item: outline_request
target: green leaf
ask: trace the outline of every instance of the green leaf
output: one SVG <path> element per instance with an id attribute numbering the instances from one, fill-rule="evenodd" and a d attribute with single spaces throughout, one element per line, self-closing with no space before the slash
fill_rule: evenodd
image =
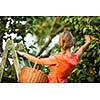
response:
<path id="1" fill-rule="evenodd" d="M 41 65 L 39 68 L 41 71 L 48 75 L 50 71 L 49 67 L 46 67 Z"/>
<path id="2" fill-rule="evenodd" d="M 90 82 L 93 82 L 95 80 L 91 77 L 89 77 L 86 79 Z"/>
<path id="3" fill-rule="evenodd" d="M 83 30 L 83 33 L 86 33 L 87 29 L 86 26 Z"/>
<path id="4" fill-rule="evenodd" d="M 77 30 L 79 26 L 78 25 L 77 23 L 75 26 L 76 31 Z"/>
<path id="5" fill-rule="evenodd" d="M 100 61 L 100 56 L 99 56 L 94 60 L 95 64 Z"/>

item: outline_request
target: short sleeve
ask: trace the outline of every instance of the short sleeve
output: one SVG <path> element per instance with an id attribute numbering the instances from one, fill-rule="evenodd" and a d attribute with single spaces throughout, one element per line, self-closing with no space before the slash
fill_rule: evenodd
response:
<path id="1" fill-rule="evenodd" d="M 70 57 L 69 62 L 73 65 L 77 65 L 78 63 L 78 55 L 75 53 L 73 53 L 71 59 Z"/>

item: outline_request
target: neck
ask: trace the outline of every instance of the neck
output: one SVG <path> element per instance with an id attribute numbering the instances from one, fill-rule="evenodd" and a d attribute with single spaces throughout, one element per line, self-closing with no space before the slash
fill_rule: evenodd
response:
<path id="1" fill-rule="evenodd" d="M 69 47 L 68 49 L 65 50 L 67 51 L 61 50 L 62 55 L 63 54 L 67 54 L 65 55 L 71 56 L 71 51 Z"/>

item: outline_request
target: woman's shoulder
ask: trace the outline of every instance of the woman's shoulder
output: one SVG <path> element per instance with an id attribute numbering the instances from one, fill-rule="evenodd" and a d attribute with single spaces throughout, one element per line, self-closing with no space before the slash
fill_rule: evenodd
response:
<path id="1" fill-rule="evenodd" d="M 53 55 L 52 56 L 60 57 L 65 56 L 66 56 L 66 54 L 56 53 Z M 79 56 L 75 53 L 72 53 L 70 57 L 77 57 Z"/>
<path id="2" fill-rule="evenodd" d="M 60 53 L 55 53 L 53 56 L 58 58 L 64 56 Z"/>
<path id="3" fill-rule="evenodd" d="M 53 55 L 57 61 L 62 61 L 63 59 L 63 55 L 59 53 L 57 53 Z"/>
<path id="4" fill-rule="evenodd" d="M 79 59 L 77 54 L 76 53 L 72 53 L 71 59 L 70 60 L 73 65 L 76 65 L 78 63 L 78 59 Z"/>
<path id="5" fill-rule="evenodd" d="M 72 53 L 72 57 L 74 57 L 78 58 L 78 57 L 77 53 Z"/>
<path id="6" fill-rule="evenodd" d="M 66 56 L 65 54 L 55 53 L 57 54 L 52 55 L 58 57 Z M 71 57 L 68 58 L 73 58 L 74 57 L 78 58 L 78 57 L 77 53 L 72 53 Z M 67 57 L 68 57 L 69 56 L 67 56 Z"/>
<path id="7" fill-rule="evenodd" d="M 57 60 L 66 62 L 67 63 L 68 62 L 72 64 L 72 65 L 76 65 L 78 62 L 78 55 L 76 53 L 72 53 L 72 55 L 70 57 L 65 55 L 59 54 L 54 54 L 54 56 Z"/>

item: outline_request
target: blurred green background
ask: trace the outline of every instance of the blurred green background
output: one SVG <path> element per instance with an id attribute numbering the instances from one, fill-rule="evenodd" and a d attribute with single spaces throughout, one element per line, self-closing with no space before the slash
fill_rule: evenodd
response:
<path id="1" fill-rule="evenodd" d="M 50 57 L 48 56 L 55 54 L 53 53 L 58 53 L 61 51 L 60 50 L 57 44 L 58 39 L 61 32 L 68 31 L 72 32 L 72 33 L 74 37 L 75 45 L 72 49 L 72 51 L 76 52 L 80 46 L 81 46 L 85 43 L 84 39 L 84 35 L 88 34 L 94 37 L 94 39 L 92 39 L 90 44 L 87 49 L 83 54 L 79 61 L 70 78 L 69 77 L 69 82 L 72 83 L 99 83 L 100 81 L 100 17 L 98 16 L 0 16 L 0 62 L 1 60 L 3 50 L 4 52 L 5 47 L 5 43 L 6 41 L 9 37 L 12 38 L 15 44 L 16 50 L 21 50 L 25 52 L 29 53 L 37 57 Z M 12 60 L 11 55 L 9 52 L 8 56 L 4 71 L 3 76 L 7 78 L 12 78 L 17 79 L 14 77 L 16 77 L 13 65 L 13 58 Z M 21 57 L 18 54 L 19 58 L 19 62 L 21 67 L 25 66 L 29 66 L 30 67 L 34 65 L 26 59 Z M 50 72 L 48 71 L 50 70 L 44 67 L 39 68 L 44 72 L 46 73 Z"/>

